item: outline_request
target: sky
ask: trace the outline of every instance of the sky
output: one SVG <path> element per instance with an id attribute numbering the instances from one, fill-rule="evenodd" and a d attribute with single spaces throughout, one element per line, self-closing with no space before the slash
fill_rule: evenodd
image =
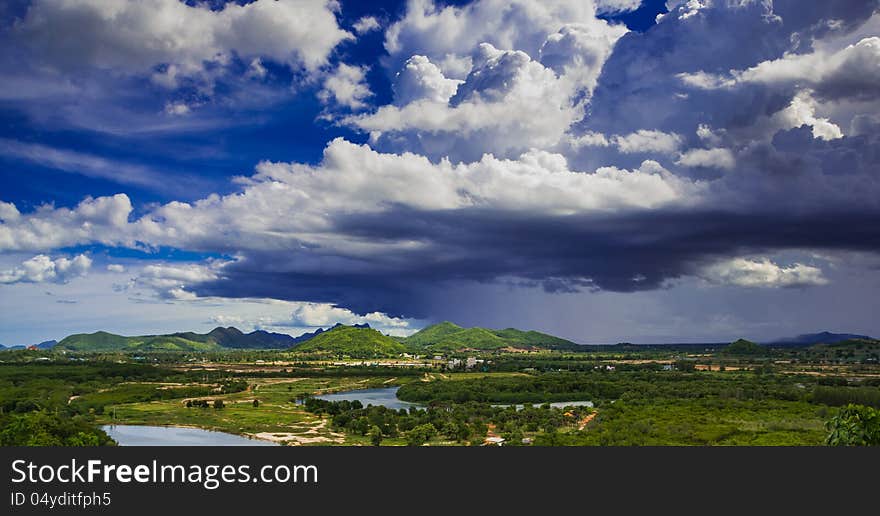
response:
<path id="1" fill-rule="evenodd" d="M 320 327 L 367 322 L 384 333 L 406 335 L 434 322 L 541 330 L 583 343 L 721 342 L 743 337 L 764 341 L 824 330 L 880 336 L 880 0 L 598 0 L 344 1 L 14 0 L 0 4 L 0 344 L 28 344 L 99 329 L 127 335 L 209 330 L 218 325 L 298 334 Z"/>

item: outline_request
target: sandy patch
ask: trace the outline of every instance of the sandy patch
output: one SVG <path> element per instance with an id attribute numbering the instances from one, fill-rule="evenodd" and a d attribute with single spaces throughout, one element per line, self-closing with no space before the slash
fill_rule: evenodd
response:
<path id="1" fill-rule="evenodd" d="M 334 432 L 330 432 L 329 436 L 319 435 L 319 431 L 324 429 L 327 424 L 327 420 L 321 420 L 309 429 L 303 432 L 296 433 L 288 432 L 262 432 L 249 435 L 259 439 L 263 439 L 279 443 L 285 443 L 289 445 L 297 445 L 317 443 L 332 443 L 339 444 L 344 442 L 344 434 Z"/>
<path id="2" fill-rule="evenodd" d="M 594 412 L 590 414 L 581 419 L 578 426 L 578 430 L 581 431 L 585 428 L 588 423 L 590 423 L 596 416 L 597 414 L 598 413 Z"/>

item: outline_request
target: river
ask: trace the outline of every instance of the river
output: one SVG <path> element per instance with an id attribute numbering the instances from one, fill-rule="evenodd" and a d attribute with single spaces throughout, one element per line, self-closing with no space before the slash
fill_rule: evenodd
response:
<path id="1" fill-rule="evenodd" d="M 336 393 L 316 396 L 317 398 L 329 401 L 340 401 L 344 400 L 351 401 L 359 401 L 364 405 L 384 406 L 395 410 L 403 408 L 417 407 L 422 408 L 425 406 L 414 403 L 403 401 L 397 398 L 397 392 L 400 387 L 391 387 L 387 388 L 380 388 L 356 390 L 344 391 Z M 551 402 L 550 406 L 556 408 L 562 408 L 568 406 L 584 406 L 593 407 L 592 401 L 568 401 L 566 402 Z M 494 407 L 506 407 L 511 406 L 510 404 L 493 404 Z M 523 404 L 516 404 L 517 409 L 523 409 Z M 533 406 L 538 407 L 543 403 L 534 403 Z"/>
<path id="2" fill-rule="evenodd" d="M 402 409 L 408 409 L 411 407 L 423 407 L 420 405 L 400 400 L 396 396 L 399 387 L 390 387 L 388 388 L 381 388 L 354 390 L 316 396 L 316 398 L 331 401 L 360 401 L 365 408 L 367 405 L 382 406 L 395 410 Z"/>
<path id="3" fill-rule="evenodd" d="M 185 428 L 161 426 L 131 425 L 106 425 L 101 428 L 121 446 L 272 446 L 277 444 L 265 440 L 253 439 L 237 435 L 194 428 Z"/>

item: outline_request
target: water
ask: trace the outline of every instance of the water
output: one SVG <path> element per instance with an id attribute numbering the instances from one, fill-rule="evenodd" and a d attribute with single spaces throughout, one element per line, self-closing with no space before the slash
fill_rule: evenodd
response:
<path id="1" fill-rule="evenodd" d="M 276 443 L 221 432 L 192 428 L 185 428 L 158 426 L 120 425 L 104 425 L 102 429 L 121 446 L 272 446 Z"/>
<path id="2" fill-rule="evenodd" d="M 391 409 L 396 409 L 424 406 L 414 403 L 406 402 L 398 399 L 396 395 L 399 387 L 391 387 L 389 388 L 381 388 L 345 391 L 331 394 L 315 396 L 317 398 L 329 401 L 353 401 L 358 400 L 365 406 L 371 404 L 375 406 L 384 406 Z M 566 402 L 556 402 L 550 403 L 550 407 L 561 408 L 568 406 L 582 406 L 593 407 L 593 402 L 589 401 L 568 401 Z M 494 404 L 493 407 L 507 407 L 512 405 L 506 404 Z M 522 409 L 524 404 L 516 404 L 517 409 Z M 544 403 L 534 403 L 533 406 L 540 407 Z"/>
<path id="3" fill-rule="evenodd" d="M 398 399 L 396 395 L 399 387 L 389 387 L 346 391 L 330 394 L 315 396 L 316 398 L 331 401 L 360 401 L 365 408 L 367 405 L 382 406 L 395 410 L 404 409 L 408 409 L 411 407 L 422 407 L 417 404 L 403 401 Z"/>

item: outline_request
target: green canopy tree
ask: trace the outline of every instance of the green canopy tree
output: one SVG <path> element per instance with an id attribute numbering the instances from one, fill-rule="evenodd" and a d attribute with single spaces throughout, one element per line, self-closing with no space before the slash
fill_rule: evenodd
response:
<path id="1" fill-rule="evenodd" d="M 866 406 L 850 404 L 840 410 L 836 416 L 826 423 L 826 428 L 828 432 L 825 443 L 831 446 L 875 446 L 880 445 L 880 411 Z"/>

